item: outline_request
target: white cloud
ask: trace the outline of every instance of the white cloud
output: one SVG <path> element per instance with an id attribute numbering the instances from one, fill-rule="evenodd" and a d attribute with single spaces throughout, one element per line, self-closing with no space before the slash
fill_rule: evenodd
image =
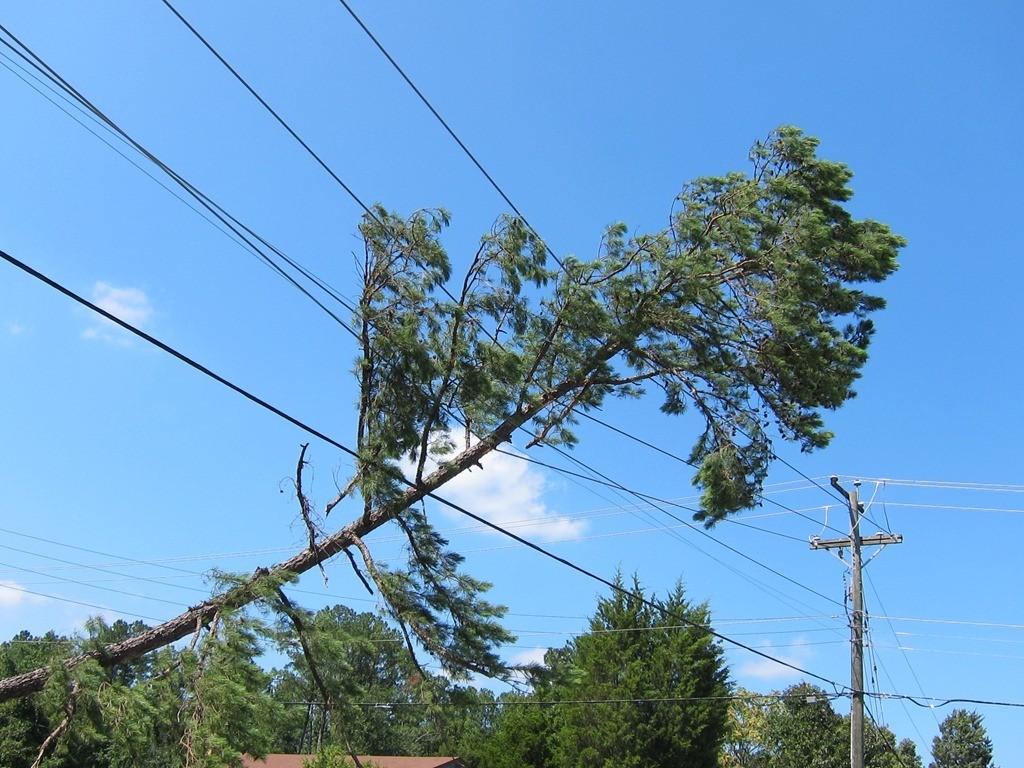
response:
<path id="1" fill-rule="evenodd" d="M 580 535 L 586 528 L 586 522 L 560 515 L 548 508 L 542 499 L 547 486 L 545 475 L 519 458 L 501 453 L 493 452 L 483 458 L 480 465 L 464 472 L 444 485 L 438 492 L 446 499 L 502 527 L 528 538 L 547 540 L 569 538 Z M 407 477 L 413 470 L 411 464 L 401 466 Z M 453 510 L 445 508 L 448 515 L 466 521 Z M 428 472 L 437 465 L 432 460 Z M 456 438 L 458 452 L 462 445 Z"/>
<path id="2" fill-rule="evenodd" d="M 46 602 L 46 598 L 24 590 L 22 586 L 17 582 L 12 580 L 0 580 L 0 607 L 10 610 L 17 607 Z"/>
<path id="3" fill-rule="evenodd" d="M 772 648 L 771 642 L 758 647 L 760 650 L 784 663 L 761 657 L 743 664 L 737 670 L 737 677 L 747 677 L 767 681 L 776 681 L 787 678 L 795 678 L 801 675 L 799 671 L 784 665 L 789 664 L 798 667 L 806 667 L 809 656 L 809 650 L 806 645 L 806 639 L 801 638 L 778 650 Z"/>
<path id="4" fill-rule="evenodd" d="M 12 336 L 18 336 L 22 334 L 26 329 L 26 327 L 20 324 L 16 323 L 9 323 L 8 326 L 9 334 Z"/>
<path id="5" fill-rule="evenodd" d="M 530 649 L 522 650 L 512 656 L 510 663 L 514 665 L 543 665 L 545 655 L 549 649 L 540 647 L 536 647 Z"/>
<path id="6" fill-rule="evenodd" d="M 93 287 L 93 303 L 125 322 L 140 328 L 146 325 L 154 313 L 147 295 L 141 289 L 130 287 L 122 288 L 113 286 L 100 280 Z M 97 339 L 113 343 L 127 343 L 128 339 L 123 330 L 108 320 L 100 319 L 91 327 L 81 332 L 84 339 Z"/>

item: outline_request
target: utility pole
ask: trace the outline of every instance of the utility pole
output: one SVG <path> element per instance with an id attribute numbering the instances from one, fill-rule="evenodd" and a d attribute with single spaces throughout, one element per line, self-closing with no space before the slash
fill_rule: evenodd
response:
<path id="1" fill-rule="evenodd" d="M 860 537 L 860 522 L 863 508 L 859 501 L 860 480 L 855 482 L 853 491 L 848 492 L 840 486 L 837 475 L 829 478 L 832 486 L 849 501 L 850 536 L 834 539 L 811 538 L 810 549 L 839 549 L 842 561 L 841 550 L 849 548 L 851 552 L 851 590 L 852 613 L 850 618 L 851 640 L 851 729 L 850 768 L 864 768 L 864 705 L 863 640 L 864 622 L 862 572 L 864 565 L 862 561 L 862 545 L 885 545 L 903 543 L 902 534 L 886 534 L 881 532 L 869 537 Z"/>

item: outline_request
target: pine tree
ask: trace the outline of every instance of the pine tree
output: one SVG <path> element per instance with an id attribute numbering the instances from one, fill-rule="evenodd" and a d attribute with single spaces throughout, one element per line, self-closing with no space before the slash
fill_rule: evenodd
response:
<path id="1" fill-rule="evenodd" d="M 992 757 L 992 743 L 982 722 L 982 717 L 976 712 L 956 708 L 940 725 L 940 734 L 933 739 L 932 750 L 933 762 L 929 763 L 929 768 L 993 768 Z"/>
<path id="2" fill-rule="evenodd" d="M 600 599 L 588 631 L 565 647 L 548 653 L 549 674 L 536 683 L 533 700 L 556 702 L 544 707 L 510 696 L 482 765 L 574 768 L 686 766 L 697 768 L 715 766 L 727 726 L 729 684 L 720 646 L 707 629 L 710 623 L 707 605 L 690 605 L 679 585 L 654 609 L 646 599 L 638 581 L 634 580 L 631 590 Z"/>

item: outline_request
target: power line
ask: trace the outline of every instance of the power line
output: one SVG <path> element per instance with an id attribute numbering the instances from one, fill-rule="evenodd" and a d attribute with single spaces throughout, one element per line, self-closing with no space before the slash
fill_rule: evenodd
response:
<path id="1" fill-rule="evenodd" d="M 248 91 L 331 177 L 364 211 L 367 215 L 376 218 L 369 208 L 362 200 L 323 160 L 270 105 L 227 61 L 168 0 L 161 0 L 164 4 L 177 18 L 215 57 Z"/>
<path id="2" fill-rule="evenodd" d="M 104 592 L 114 592 L 120 595 L 125 595 L 136 598 L 140 600 L 150 600 L 154 602 L 163 603 L 174 606 L 177 608 L 183 608 L 187 607 L 184 603 L 180 603 L 149 595 L 138 595 L 133 592 L 127 592 L 111 587 L 104 587 L 94 586 L 92 589 L 102 590 Z M 0 566 L 26 573 L 32 573 L 36 575 L 46 575 L 36 569 L 4 562 L 0 562 Z M 86 586 L 75 579 L 70 579 L 56 575 L 52 575 L 51 579 L 55 579 L 59 582 L 81 586 Z"/>
<path id="3" fill-rule="evenodd" d="M 913 678 L 921 695 L 924 695 L 924 688 L 904 648 L 900 645 L 900 651 L 905 663 Z M 867 580 L 883 614 L 887 613 L 881 601 L 880 595 L 874 585 L 868 574 Z M 885 620 L 891 632 L 896 636 L 896 632 L 891 619 L 887 616 L 880 617 Z M 936 718 L 936 725 L 938 723 Z"/>
<path id="4" fill-rule="evenodd" d="M 180 557 L 143 560 L 78 546 L 1 527 L 0 532 L 122 561 L 121 563 L 85 564 L 51 558 L 67 564 L 69 569 L 91 569 L 116 574 L 105 567 L 122 564 L 128 566 L 154 565 L 181 574 L 162 577 L 125 576 L 123 580 L 155 581 L 159 579 L 202 577 L 203 573 L 176 567 L 166 563 L 221 559 L 231 557 L 247 557 L 293 551 L 293 548 L 276 548 Z M 753 619 L 722 619 L 715 622 L 718 626 L 736 624 L 771 623 L 842 618 L 836 615 L 806 616 L 791 617 L 765 617 Z M 361 598 L 343 597 L 326 592 L 300 589 L 288 584 L 285 589 L 291 592 L 349 600 L 358 600 Z M 508 613 L 507 616 L 560 619 L 588 620 L 586 616 L 573 616 L 538 614 Z M 797 633 L 811 631 L 824 631 L 829 628 L 816 629 L 750 632 L 733 634 L 770 634 Z M 531 635 L 538 634 L 578 634 L 575 632 L 527 631 L 511 630 Z M 98 580 L 78 580 L 79 584 L 88 584 Z M 26 551 L 10 547 L 5 547 L 20 552 Z M 467 550 L 467 552 L 486 551 L 490 550 Z M 396 535 L 395 539 L 405 539 Z M 478 530 L 484 527 L 473 526 Z M 15 571 L 22 570 L 14 566 Z"/>
<path id="5" fill-rule="evenodd" d="M 797 695 L 781 693 L 777 694 L 739 694 L 712 696 L 587 699 L 515 699 L 511 698 L 501 699 L 490 702 L 461 702 L 441 703 L 442 707 L 454 708 L 464 707 L 469 708 L 519 706 L 557 706 L 564 705 L 589 706 L 623 704 L 674 703 L 697 703 L 713 701 L 780 701 L 793 698 L 802 700 L 806 698 L 803 694 Z M 387 708 L 434 706 L 436 703 L 410 702 L 358 702 L 355 706 Z M 830 694 L 826 692 L 821 697 L 832 700 L 843 698 L 843 694 Z M 313 704 L 324 705 L 320 702 L 282 702 L 287 705 L 302 705 Z"/>
<path id="6" fill-rule="evenodd" d="M 902 768 L 913 768 L 904 761 L 903 756 L 897 750 L 895 745 L 890 743 L 888 739 L 885 738 L 883 728 L 877 721 L 868 708 L 867 713 L 873 724 L 885 749 L 893 755 Z M 921 736 L 919 731 L 919 737 Z"/>
<path id="7" fill-rule="evenodd" d="M 1017 660 L 1024 660 L 1024 655 L 986 653 L 980 652 L 953 650 L 938 649 L 934 648 L 917 648 L 900 645 L 901 646 L 879 646 L 880 648 L 897 649 L 914 653 L 928 653 L 944 655 L 964 656 L 982 658 Z"/>
<path id="8" fill-rule="evenodd" d="M 896 687 L 893 679 L 874 646 L 874 624 L 872 620 L 868 625 L 870 629 L 868 636 L 868 650 L 872 659 L 872 669 L 880 668 L 888 681 L 891 688 Z M 917 735 L 921 743 L 925 743 L 925 738 L 918 725 L 917 720 L 913 718 L 906 702 L 900 701 L 900 706 Z M 865 709 L 869 717 L 874 720 L 869 704 L 874 700 L 869 699 L 865 701 Z M 908 659 L 904 653 L 904 660 L 916 680 L 916 675 Z M 872 681 L 877 689 L 878 679 L 872 674 Z M 918 680 L 918 690 L 923 696 L 923 688 Z M 877 597 L 877 592 L 871 584 L 872 588 Z M 881 706 L 879 702 L 878 707 L 881 713 Z M 871 615 L 870 619 L 875 618 Z"/>
<path id="9" fill-rule="evenodd" d="M 1024 629 L 1024 625 L 1019 624 L 957 620 L 928 618 L 908 617 L 884 616 L 883 618 L 894 621 L 926 623 L 993 628 L 998 628 L 1019 630 Z"/>
<path id="10" fill-rule="evenodd" d="M 5 528 L 0 528 L 0 533 L 8 534 L 74 550 L 122 561 L 124 565 L 156 565 L 161 568 L 193 576 L 200 576 L 204 574 L 166 564 L 170 562 L 179 562 L 209 559 L 219 559 L 240 556 L 250 556 L 256 554 L 267 554 L 289 551 L 293 548 L 280 548 L 223 553 L 209 555 L 143 560 L 125 557 L 120 555 L 70 544 Z"/>
<path id="11" fill-rule="evenodd" d="M 583 417 L 635 442 L 693 469 L 699 468 L 694 463 L 672 452 L 658 446 L 625 430 L 619 428 L 585 412 L 580 412 Z M 778 501 L 768 498 L 762 493 L 758 496 L 762 501 L 766 501 L 786 511 L 815 522 L 812 518 L 788 507 Z M 818 482 L 798 472 L 807 481 L 816 487 L 823 488 Z M 739 523 L 735 519 L 728 522 Z M 844 533 L 838 529 L 832 529 L 837 532 Z M 804 539 L 796 539 L 803 543 Z"/>
<path id="12" fill-rule="evenodd" d="M 676 515 L 658 504 L 667 504 L 691 512 L 698 511 L 692 508 L 635 491 L 611 479 L 602 473 L 584 464 L 561 449 L 552 446 L 553 450 L 563 457 L 586 468 L 604 480 L 610 482 L 616 488 L 637 498 L 645 500 L 665 515 L 686 527 L 773 574 L 778 577 L 836 605 L 842 605 L 838 601 L 788 576 L 750 556 L 736 548 L 714 537 L 700 527 Z"/>
<path id="13" fill-rule="evenodd" d="M 156 597 L 129 592 L 111 587 L 106 587 L 93 584 L 92 588 L 140 599 L 163 603 L 174 606 L 177 608 L 187 608 L 185 604 Z M 31 568 L 0 562 L 0 566 L 22 572 L 37 575 L 43 575 L 38 571 Z M 57 576 L 50 577 L 61 582 L 83 586 L 88 586 L 77 580 L 65 577 Z"/>
<path id="14" fill-rule="evenodd" d="M 385 221 L 354 192 L 341 178 L 298 134 L 247 81 L 239 72 L 230 65 L 227 61 L 197 29 L 186 20 L 168 0 L 161 0 L 186 27 L 246 89 L 261 105 L 300 145 L 317 163 L 351 198 L 364 212 L 366 216 L 385 229 L 389 229 Z M 452 301 L 458 303 L 457 299 L 451 294 L 443 282 L 439 287 Z M 346 329 L 359 341 L 361 337 L 346 325 Z M 485 242 L 481 242 L 480 251 L 485 247 Z M 346 304 L 344 305 L 352 311 L 356 311 Z"/>
<path id="15" fill-rule="evenodd" d="M 4 61 L 1 65 L 113 151 L 203 219 L 233 242 L 254 255 L 247 247 L 228 230 L 151 172 L 130 155 L 124 151 L 73 112 L 74 109 L 118 139 L 126 146 L 131 146 L 125 139 L 99 121 L 97 117 L 89 112 L 80 104 L 42 78 L 38 73 L 34 74 L 1 50 L 0 57 Z M 67 105 L 61 104 L 58 98 Z"/>
<path id="16" fill-rule="evenodd" d="M 354 311 L 352 305 L 329 286 L 299 264 L 288 257 L 224 210 L 143 147 L 72 87 L 6 28 L 0 25 L 2 30 L 44 68 L 46 76 L 71 95 L 119 136 L 160 168 L 225 225 L 259 258 L 312 301 L 355 338 L 359 338 L 355 331 L 289 275 L 245 235 L 252 236 L 347 309 Z M 175 16 L 246 89 L 360 207 L 365 213 L 383 226 L 383 222 L 365 203 L 255 89 L 168 0 L 161 0 Z M 349 5 L 341 0 L 344 7 L 474 163 L 533 234 L 543 240 L 521 212 L 489 174 Z M 582 414 L 602 425 L 692 467 L 691 463 L 669 452 L 587 414 Z M 825 492 L 829 491 L 773 452 L 773 457 Z M 14 47 L 2 41 L 35 68 L 40 69 Z M 545 242 L 546 251 L 561 266 L 559 259 Z M 786 508 L 774 500 L 768 499 L 770 503 Z"/>
<path id="17" fill-rule="evenodd" d="M 510 629 L 511 632 L 515 632 L 520 640 L 528 637 L 554 635 L 559 636 L 578 636 L 592 634 L 628 634 L 636 632 L 652 632 L 665 631 L 690 628 L 686 625 L 668 625 L 664 626 L 614 628 L 602 629 L 587 629 L 568 631 L 540 630 L 528 630 Z M 814 632 L 832 631 L 831 627 L 778 630 L 764 630 L 741 632 L 730 632 L 731 636 L 744 635 L 758 635 L 803 634 Z M 721 626 L 721 623 L 716 621 L 716 625 Z"/>
<path id="18" fill-rule="evenodd" d="M 300 142 L 305 149 L 323 166 L 325 170 L 327 170 L 338 183 L 342 185 L 351 196 L 369 213 L 369 210 L 349 188 L 341 180 L 316 154 L 295 132 L 279 115 L 275 112 L 265 100 L 261 98 L 257 92 L 238 74 L 236 70 L 235 71 L 221 55 L 203 38 L 194 27 L 185 20 L 170 3 L 164 0 L 165 5 L 174 12 L 175 15 L 197 36 L 203 43 L 218 59 L 222 64 L 228 68 L 231 72 L 250 92 L 253 96 L 257 98 L 264 107 L 283 125 L 296 140 Z M 368 34 L 370 34 L 368 29 L 365 28 L 365 25 L 362 25 Z M 778 575 L 781 575 L 776 571 L 772 571 Z M 794 582 L 800 586 L 804 586 L 806 588 L 804 585 L 800 585 L 798 582 Z M 346 326 L 351 333 L 353 331 Z M 675 519 L 679 520 L 679 518 L 673 516 Z M 410 85 L 412 85 L 411 81 L 408 81 Z M 385 55 L 388 52 L 384 51 Z M 437 114 L 438 118 L 441 117 Z M 511 201 L 507 201 L 510 203 L 511 205 Z M 314 298 L 311 295 L 310 298 Z M 742 552 L 738 554 L 743 554 Z M 752 560 L 754 562 L 758 562 L 753 560 Z M 783 578 L 788 578 L 787 576 Z M 820 594 L 819 592 L 815 594 Z M 393 58 L 392 61 L 394 64 Z M 432 111 L 434 111 L 432 108 L 431 106 Z M 662 510 L 663 512 L 666 510 Z M 429 101 L 428 104 L 429 107 Z M 733 550 L 738 551 L 739 550 Z M 372 33 L 371 36 L 372 38 Z M 390 55 L 389 58 L 390 60 Z M 404 77 L 404 72 L 403 75 Z M 418 93 L 418 88 L 417 91 Z M 436 115 L 436 110 L 435 113 Z M 354 331 L 353 334 L 354 336 Z M 351 9 L 350 10 L 351 13 Z M 357 18 L 358 21 L 358 17 Z M 169 173 L 169 169 L 168 170 Z"/>
<path id="19" fill-rule="evenodd" d="M 910 509 L 924 509 L 971 512 L 984 512 L 1018 514 L 1024 514 L 1024 509 L 1018 508 L 983 507 L 937 504 L 923 504 L 903 502 L 894 502 L 886 501 L 884 506 L 891 507 L 896 507 Z"/>
<path id="20" fill-rule="evenodd" d="M 501 197 L 528 229 L 543 243 L 547 252 L 560 268 L 564 268 L 563 263 L 529 222 L 524 215 L 440 114 L 400 66 L 388 51 L 345 0 L 338 0 L 341 4 L 409 86 L 434 116 Z"/>
<path id="21" fill-rule="evenodd" d="M 107 611 L 134 618 L 160 622 L 164 620 L 157 618 L 95 604 L 29 590 L 9 583 L 0 582 L 0 588 L 7 589 L 23 593 L 67 603 L 96 609 L 102 611 Z"/>
<path id="22" fill-rule="evenodd" d="M 923 480 L 905 480 L 886 478 L 861 478 L 866 481 L 882 483 L 886 485 L 945 490 L 971 491 L 1024 494 L 1024 485 L 1000 483 L 984 483 L 953 481 Z"/>
<path id="23" fill-rule="evenodd" d="M 659 505 L 666 504 L 692 512 L 697 510 L 673 501 L 662 499 L 630 489 L 577 458 L 554 446 L 548 446 L 564 458 L 591 474 L 582 474 L 517 453 L 496 447 L 497 452 L 571 476 L 606 486 L 616 491 L 620 496 L 624 493 L 645 501 L 652 507 L 689 529 L 693 530 L 777 576 L 837 605 L 842 605 L 837 601 L 793 579 L 712 536 L 700 527 L 673 514 Z M 635 511 L 631 513 L 652 521 L 658 530 L 668 533 L 678 540 L 770 594 L 776 591 L 716 557 L 676 533 L 673 527 L 662 524 L 648 516 L 647 511 L 634 504 Z M 535 440 L 537 436 L 524 426 L 519 429 Z M 777 598 L 791 607 L 790 603 L 775 594 Z M 804 544 L 804 539 L 797 540 Z"/>
<path id="24" fill-rule="evenodd" d="M 629 698 L 613 699 L 556 699 L 542 700 L 505 698 L 489 702 L 436 702 L 432 703 L 409 701 L 353 702 L 355 706 L 386 708 L 437 706 L 448 708 L 460 708 L 524 706 L 593 705 L 640 703 L 672 703 L 718 701 L 783 701 L 788 699 L 805 700 L 806 694 L 789 694 L 785 693 L 765 694 L 750 693 L 718 696 Z M 866 692 L 867 696 L 878 699 L 902 699 L 925 708 L 939 708 L 954 704 L 968 704 L 1020 708 L 1024 708 L 1024 703 L 1007 701 L 964 698 L 953 698 L 947 699 L 910 696 L 892 693 Z M 833 693 L 823 692 L 815 696 L 832 701 L 848 697 L 849 693 Z M 280 703 L 285 705 L 322 706 L 323 701 L 289 701 Z"/>
<path id="25" fill-rule="evenodd" d="M 878 692 L 874 693 L 866 692 L 866 696 L 889 699 L 902 699 L 923 708 L 939 708 L 954 704 L 964 704 L 983 705 L 1016 708 L 1024 708 L 1024 702 L 1015 702 L 1000 700 L 993 700 L 969 698 L 952 698 L 944 699 L 937 697 L 919 697 L 902 694 Z"/>

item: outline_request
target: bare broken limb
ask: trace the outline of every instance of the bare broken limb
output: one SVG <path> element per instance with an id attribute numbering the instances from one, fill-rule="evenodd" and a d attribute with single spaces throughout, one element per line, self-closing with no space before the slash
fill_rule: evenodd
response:
<path id="1" fill-rule="evenodd" d="M 45 756 L 53 747 L 58 739 L 70 726 L 77 710 L 78 697 L 81 690 L 78 681 L 74 681 L 66 702 L 64 706 L 65 715 L 61 721 L 42 743 L 38 751 L 36 759 L 32 764 L 31 768 L 39 768 Z"/>
<path id="2" fill-rule="evenodd" d="M 310 444 L 306 443 L 301 446 L 300 454 L 296 469 L 295 489 L 302 519 L 307 531 L 309 549 L 315 552 L 318 550 L 317 538 L 320 532 L 312 519 L 312 506 L 302 487 L 302 475 L 303 469 L 307 464 L 304 456 Z M 317 564 L 321 573 L 325 586 L 329 586 L 329 581 L 321 559 Z"/>

